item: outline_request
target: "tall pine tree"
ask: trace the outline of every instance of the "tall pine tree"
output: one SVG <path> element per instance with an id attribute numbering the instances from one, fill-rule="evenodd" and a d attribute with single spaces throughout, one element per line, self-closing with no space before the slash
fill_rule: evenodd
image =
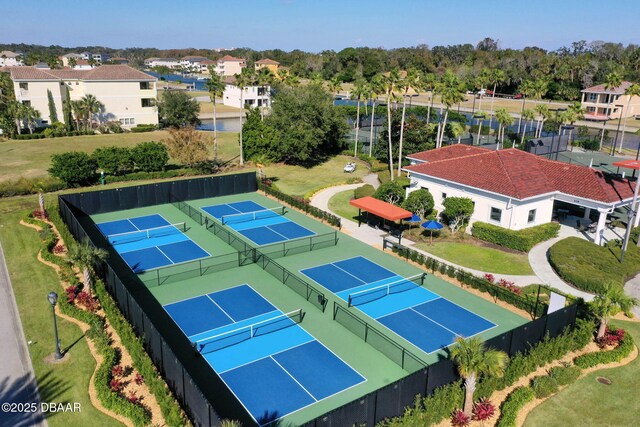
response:
<path id="1" fill-rule="evenodd" d="M 47 90 L 48 103 L 49 113 L 49 117 L 51 124 L 55 124 L 55 123 L 59 122 L 57 114 L 57 112 L 52 93 L 48 88 Z"/>
<path id="2" fill-rule="evenodd" d="M 65 84 L 65 91 L 64 95 L 65 97 L 63 101 L 63 117 L 65 125 L 67 131 L 74 131 L 73 125 L 74 121 L 73 120 L 71 103 L 69 89 Z"/>

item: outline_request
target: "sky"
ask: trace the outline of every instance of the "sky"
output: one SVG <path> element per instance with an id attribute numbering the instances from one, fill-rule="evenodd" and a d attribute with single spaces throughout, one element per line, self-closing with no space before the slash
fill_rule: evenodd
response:
<path id="1" fill-rule="evenodd" d="M 640 0 L 619 0 L 612 2 L 600 0 L 283 0 L 193 0 L 186 1 L 112 0 L 98 2 L 93 0 L 0 0 L 0 43 L 22 43 L 70 47 L 95 45 L 116 48 L 136 47 L 175 48 L 217 48 L 248 47 L 257 50 L 276 49 L 316 52 L 362 46 L 387 48 L 408 47 L 423 44 L 430 46 L 470 43 L 474 45 L 487 36 L 500 41 L 500 48 L 520 48 L 531 46 L 554 50 L 580 40 L 640 44 Z"/>

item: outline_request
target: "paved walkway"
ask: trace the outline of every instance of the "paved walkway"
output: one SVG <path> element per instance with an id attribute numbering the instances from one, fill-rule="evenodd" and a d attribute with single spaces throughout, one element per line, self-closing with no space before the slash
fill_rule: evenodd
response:
<path id="1" fill-rule="evenodd" d="M 21 403 L 31 403 L 39 401 L 38 393 L 32 366 L 17 308 L 1 244 L 0 247 L 0 360 L 0 404 L 8 402 Z M 0 411 L 0 425 L 27 426 L 47 426 L 46 422 L 38 413 L 18 412 L 11 413 Z"/>

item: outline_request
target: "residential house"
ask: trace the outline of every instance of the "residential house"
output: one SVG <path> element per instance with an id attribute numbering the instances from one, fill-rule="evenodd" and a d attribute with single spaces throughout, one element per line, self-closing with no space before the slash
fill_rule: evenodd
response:
<path id="1" fill-rule="evenodd" d="M 602 121 L 635 116 L 640 116 L 640 97 L 624 95 L 625 91 L 633 84 L 625 80 L 620 86 L 612 89 L 605 89 L 605 83 L 582 90 L 582 106 L 586 111 L 584 115 L 585 119 Z"/>
<path id="2" fill-rule="evenodd" d="M 88 59 L 84 59 L 84 55 L 80 54 L 72 53 L 67 53 L 69 54 L 61 55 L 59 58 L 62 63 L 63 67 L 71 67 L 70 62 L 71 60 L 71 63 L 75 62 L 76 64 L 80 61 L 85 61 L 88 65 Z"/>
<path id="3" fill-rule="evenodd" d="M 180 68 L 180 61 L 176 59 L 172 58 L 157 58 L 149 58 L 144 61 L 146 67 L 151 68 L 161 66 L 165 66 L 171 69 L 175 69 Z"/>
<path id="4" fill-rule="evenodd" d="M 186 56 L 180 59 L 180 65 L 186 70 L 193 72 L 200 72 L 202 68 L 201 64 L 203 61 L 207 61 L 210 59 L 200 56 Z"/>
<path id="5" fill-rule="evenodd" d="M 243 89 L 242 95 L 244 106 L 249 108 L 260 107 L 268 107 L 271 105 L 270 90 L 270 86 L 248 86 Z M 241 106 L 240 95 L 241 97 L 241 91 L 239 87 L 235 85 L 235 77 L 226 77 L 225 80 L 226 85 L 223 94 L 223 104 L 229 106 L 240 108 Z"/>
<path id="6" fill-rule="evenodd" d="M 428 189 L 434 198 L 435 208 L 441 212 L 444 208 L 443 202 L 448 197 L 468 197 L 474 202 L 474 211 L 470 222 L 482 221 L 513 230 L 519 230 L 549 222 L 558 217 L 565 217 L 571 212 L 581 214 L 571 218 L 575 227 L 578 221 L 590 226 L 592 217 L 598 221 L 595 227 L 595 241 L 600 245 L 608 215 L 616 208 L 630 205 L 633 197 L 633 185 L 626 179 L 606 174 L 592 168 L 550 160 L 517 149 L 493 150 L 460 144 L 455 144 L 438 149 L 412 154 L 406 157 L 412 164 L 404 168 L 410 179 L 410 186 L 407 190 L 407 194 L 422 188 Z"/>
<path id="7" fill-rule="evenodd" d="M 246 60 L 242 58 L 236 58 L 229 55 L 226 55 L 221 58 L 217 60 L 216 67 L 216 73 L 222 76 L 233 76 L 241 73 L 242 69 L 246 67 Z"/>
<path id="8" fill-rule="evenodd" d="M 110 60 L 110 55 L 106 53 L 102 52 L 103 53 L 92 53 L 91 55 L 91 59 L 93 59 L 97 64 L 101 64 L 106 62 Z"/>
<path id="9" fill-rule="evenodd" d="M 23 65 L 22 54 L 9 51 L 5 50 L 0 52 L 0 67 L 21 66 Z"/>
<path id="10" fill-rule="evenodd" d="M 129 65 L 130 61 L 128 59 L 121 57 L 112 57 L 114 58 L 110 58 L 109 62 L 113 64 L 120 65 Z"/>
<path id="11" fill-rule="evenodd" d="M 280 63 L 276 61 L 266 58 L 255 62 L 254 66 L 256 71 L 258 71 L 263 68 L 267 68 L 268 69 L 275 75 L 277 75 L 277 72 L 280 66 Z"/>
<path id="12" fill-rule="evenodd" d="M 156 78 L 152 76 L 125 65 L 103 65 L 88 70 L 63 68 L 64 69 L 38 69 L 34 67 L 20 67 L 6 68 L 14 84 L 14 90 L 18 101 L 32 106 L 41 113 L 41 125 L 50 124 L 47 90 L 52 93 L 59 120 L 64 121 L 62 102 L 66 92 L 65 88 L 69 90 L 71 100 L 78 100 L 89 94 L 93 95 L 106 107 L 98 116 L 101 121 L 120 121 L 123 127 L 128 128 L 140 124 L 158 124 L 158 114 L 153 102 L 157 99 Z"/>

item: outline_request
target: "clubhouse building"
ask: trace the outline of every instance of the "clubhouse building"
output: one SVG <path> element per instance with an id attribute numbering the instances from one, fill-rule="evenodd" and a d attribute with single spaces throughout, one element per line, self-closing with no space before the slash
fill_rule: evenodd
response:
<path id="1" fill-rule="evenodd" d="M 617 208 L 630 205 L 633 197 L 633 184 L 626 179 L 583 166 L 550 160 L 517 149 L 493 150 L 467 145 L 458 144 L 406 156 L 412 164 L 404 168 L 412 182 L 406 194 L 422 188 L 428 189 L 433 196 L 436 210 L 442 211 L 444 200 L 448 197 L 467 197 L 473 201 L 475 209 L 470 222 L 481 221 L 514 230 L 519 230 L 557 220 L 575 226 L 580 224 L 591 225 L 596 244 L 601 244 L 608 217 Z"/>

